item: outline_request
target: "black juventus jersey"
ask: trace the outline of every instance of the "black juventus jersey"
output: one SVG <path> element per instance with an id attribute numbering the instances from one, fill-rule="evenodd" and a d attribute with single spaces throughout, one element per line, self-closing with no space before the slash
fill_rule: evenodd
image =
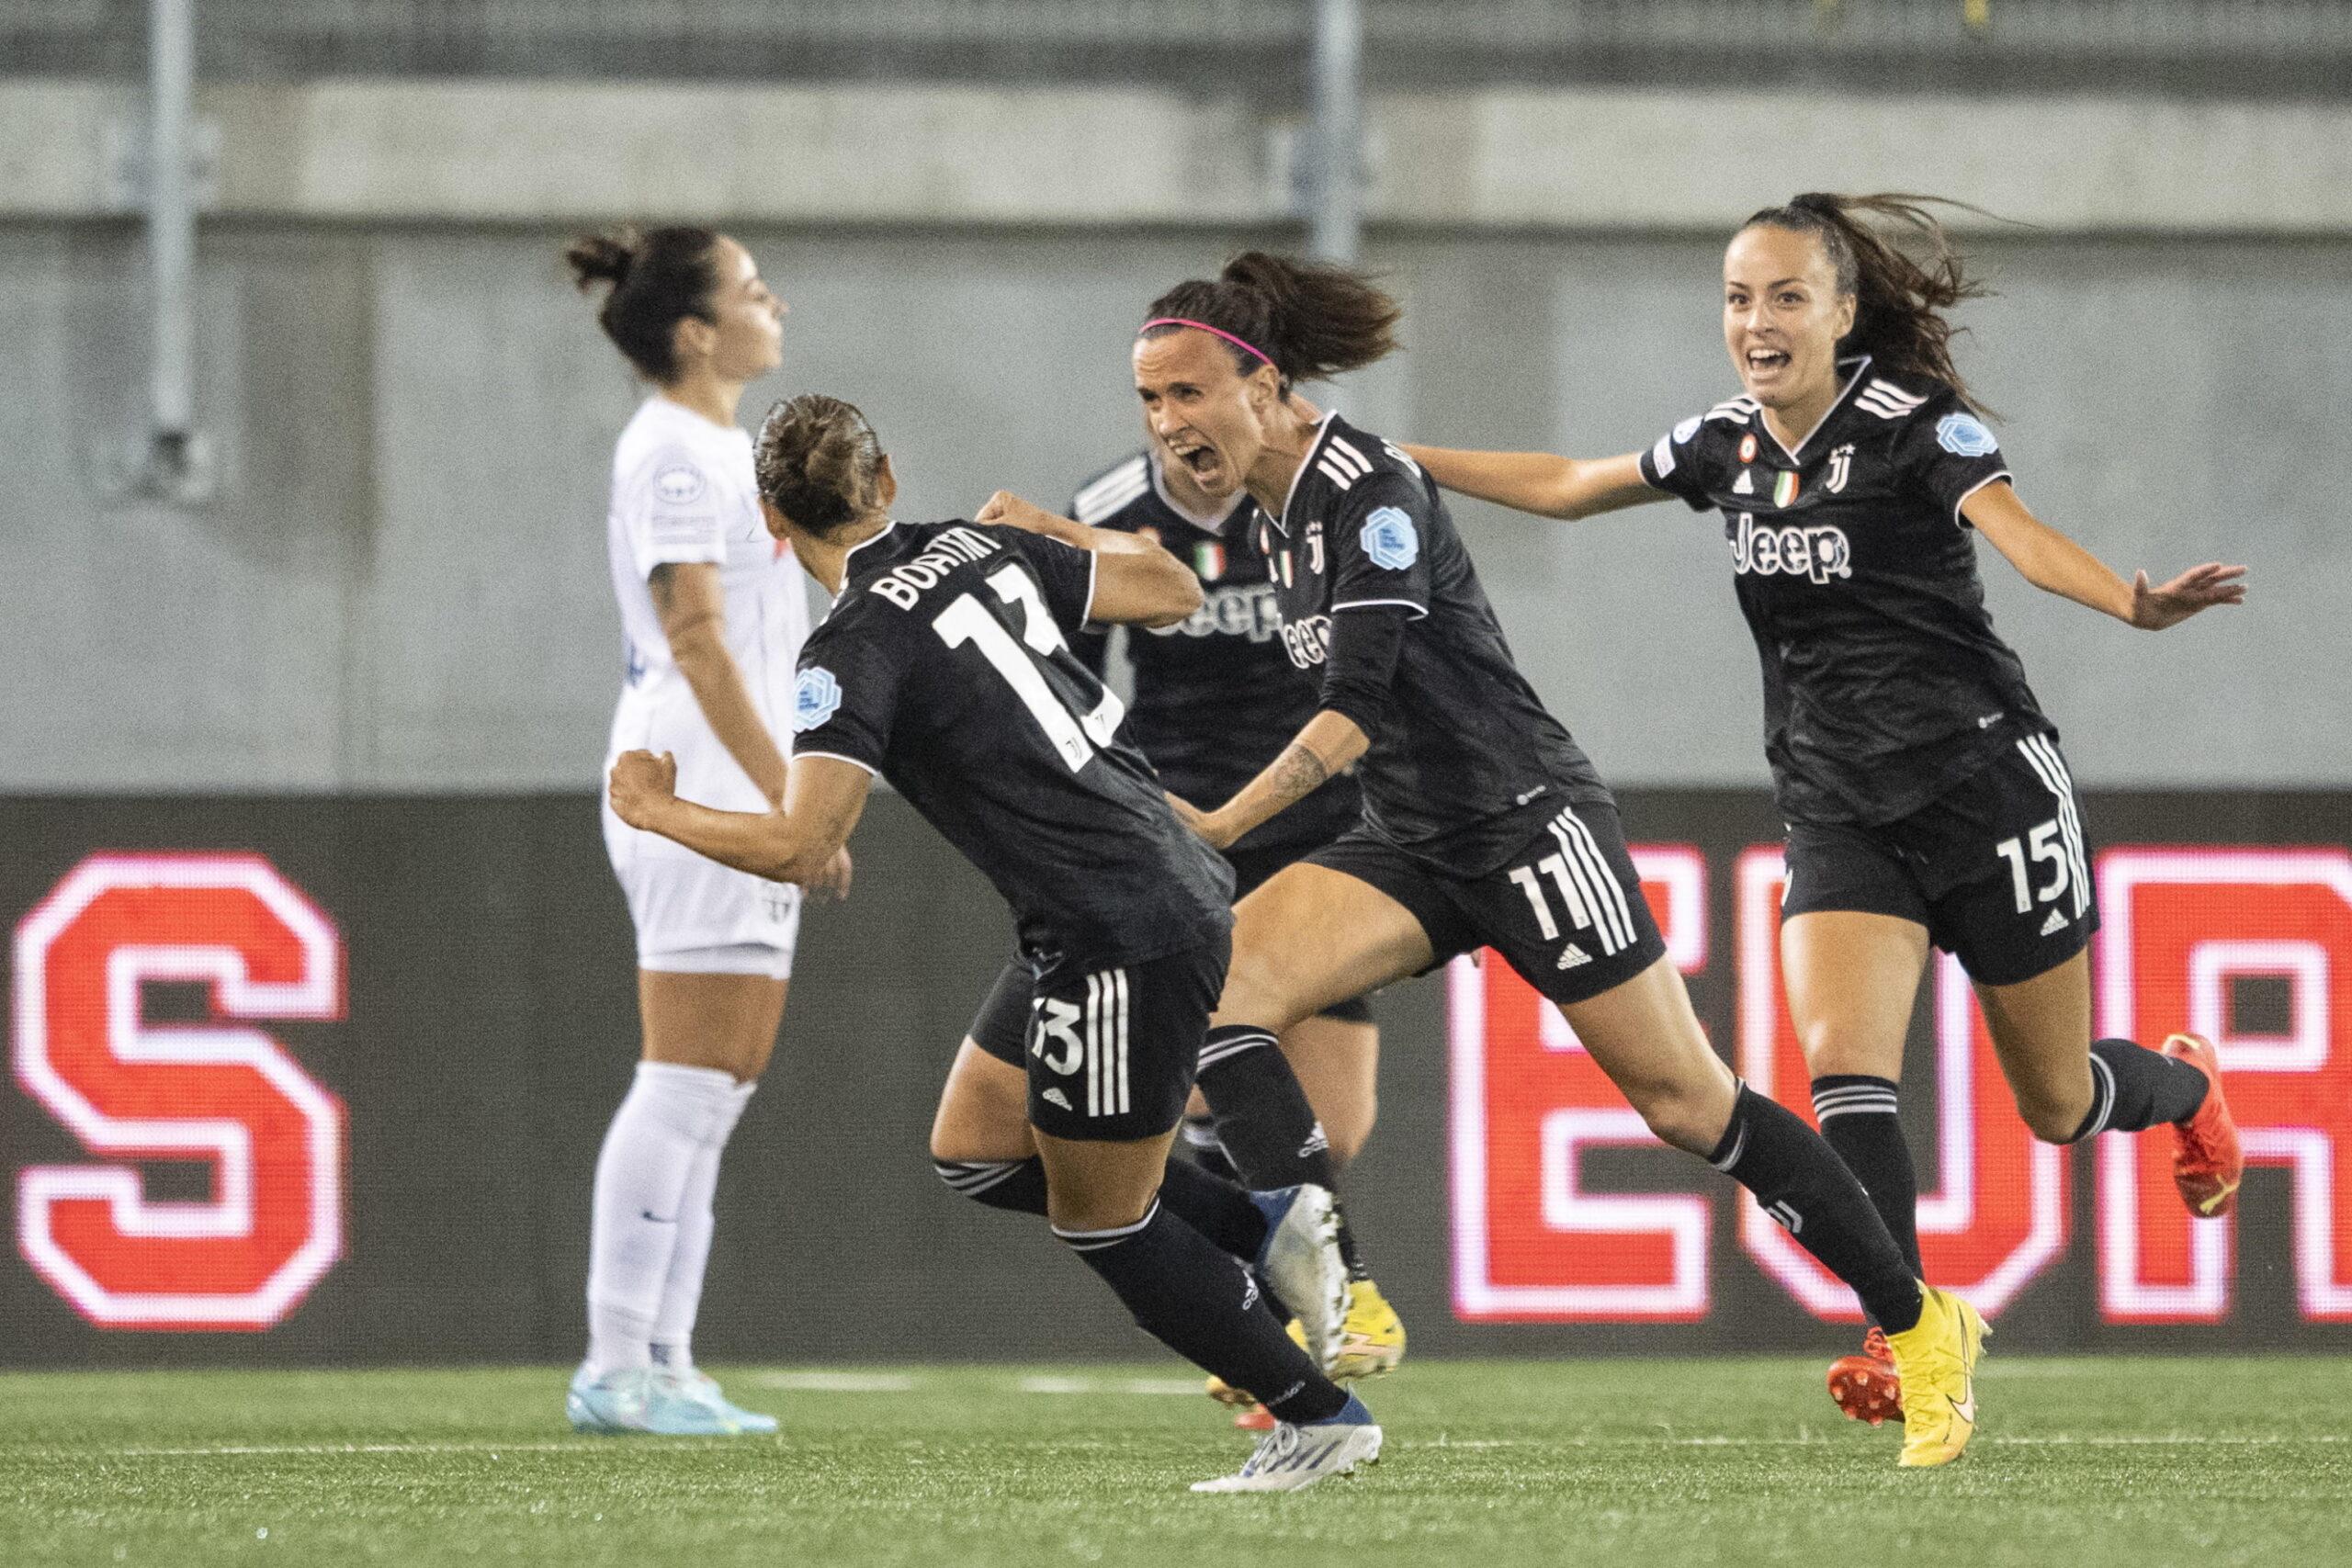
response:
<path id="1" fill-rule="evenodd" d="M 1781 811 L 1789 821 L 1884 823 L 1912 813 L 2025 735 L 2056 732 L 2040 710 L 2017 656 L 1992 629 L 1971 531 L 1958 507 L 1973 491 L 2010 475 L 1992 434 L 1950 388 L 1929 380 L 1874 376 L 1866 356 L 1840 363 L 1849 379 L 1824 421 L 1791 452 L 1768 429 L 1758 404 L 1740 396 L 1679 424 L 1640 458 L 1644 479 L 1701 510 L 1720 509 L 1735 567 L 1736 593 L 1761 658 L 1767 751 Z"/>
<path id="2" fill-rule="evenodd" d="M 1504 863 L 1566 805 L 1611 801 L 1592 765 L 1519 672 L 1459 534 L 1433 483 L 1401 451 L 1330 414 L 1313 441 L 1279 519 L 1259 519 L 1260 547 L 1270 560 L 1287 656 L 1299 669 L 1317 672 L 1330 653 L 1332 616 L 1378 606 L 1396 606 L 1409 615 L 1387 698 L 1356 772 L 1364 795 L 1364 822 L 1374 833 L 1421 862 L 1457 876 L 1481 875 Z"/>
<path id="3" fill-rule="evenodd" d="M 1167 495 L 1157 459 L 1140 453 L 1087 482 L 1073 501 L 1070 516 L 1090 525 L 1133 533 L 1148 530 L 1202 580 L 1204 606 L 1180 625 L 1159 629 L 1128 628 L 1124 644 L 1135 675 L 1128 731 L 1170 790 L 1204 809 L 1218 807 L 1272 761 L 1317 711 L 1317 684 L 1295 668 L 1280 642 L 1280 614 L 1256 526 L 1262 514 L 1245 491 L 1219 520 L 1203 524 L 1179 510 Z M 1354 777 L 1342 774 L 1232 845 L 1234 853 L 1319 847 L 1354 823 L 1362 807 Z M 1108 637 L 1098 632 L 1080 640 L 1077 651 L 1100 673 L 1108 653 Z"/>
<path id="4" fill-rule="evenodd" d="M 1023 952 L 1044 984 L 1070 973 L 1145 961 L 1207 942 L 1230 928 L 1231 871 L 1175 817 L 1149 764 L 1119 731 L 1123 705 L 1073 654 L 1069 637 L 1086 622 L 1095 562 L 1090 553 L 1025 531 L 956 523 L 894 525 L 850 552 L 842 592 L 803 647 L 794 700 L 795 756 L 832 755 L 882 774 L 993 884 L 1013 910 Z"/>

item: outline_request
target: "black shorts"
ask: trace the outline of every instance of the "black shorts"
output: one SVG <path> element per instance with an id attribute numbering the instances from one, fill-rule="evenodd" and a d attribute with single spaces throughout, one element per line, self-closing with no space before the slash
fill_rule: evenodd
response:
<path id="1" fill-rule="evenodd" d="M 1167 1133 L 1179 1123 L 1192 1089 L 1211 1015 L 1222 990 L 1230 954 L 1230 935 L 1222 931 L 1204 945 L 1127 965 L 1074 974 L 1033 989 L 1023 1064 L 1028 1084 L 1027 1114 L 1034 1128 L 1057 1138 L 1088 1141 L 1131 1141 Z"/>
<path id="2" fill-rule="evenodd" d="M 1360 827 L 1307 857 L 1306 861 L 1363 880 L 1404 907 L 1421 926 L 1439 961 L 1491 945 L 1538 991 L 1556 1004 L 1574 1004 L 1600 995 L 1644 972 L 1664 955 L 1665 944 L 1643 894 L 1613 807 L 1604 803 L 1565 807 L 1509 863 L 1482 876 L 1456 879 L 1431 869 Z"/>
<path id="3" fill-rule="evenodd" d="M 1000 972 L 969 1026 L 968 1036 L 986 1054 L 1011 1066 L 1021 1066 L 1024 1063 L 1032 1004 L 1032 976 L 1027 964 L 1016 956 Z M 1226 857 L 1237 874 L 1236 902 L 1298 858 L 1285 850 L 1248 852 Z M 1365 999 L 1357 997 L 1325 1009 L 1317 1016 L 1352 1022 L 1371 1022 L 1371 1011 Z"/>
<path id="4" fill-rule="evenodd" d="M 2085 949 L 2099 921 L 2079 798 L 2053 737 L 2037 736 L 2016 741 L 1978 772 L 1912 815 L 1881 825 L 1791 824 L 1782 918 L 1817 911 L 1861 911 L 1898 917 L 1925 926 L 1934 945 L 1953 954 L 1976 983 L 1997 986 L 2019 983 L 2053 969 Z"/>

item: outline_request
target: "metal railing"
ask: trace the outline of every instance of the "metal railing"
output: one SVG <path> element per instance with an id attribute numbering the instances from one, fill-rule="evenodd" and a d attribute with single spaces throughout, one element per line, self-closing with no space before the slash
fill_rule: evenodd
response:
<path id="1" fill-rule="evenodd" d="M 1316 0 L 201 0 L 198 70 L 208 79 L 281 79 L 359 73 L 812 80 L 1151 81 L 1184 90 L 1299 98 Z M 1871 90 L 2139 90 L 2206 94 L 2352 96 L 2352 6 L 2340 0 L 1366 0 L 1364 74 L 1374 89 L 1475 83 L 1764 84 Z M 136 74 L 143 59 L 141 0 L 7 0 L 0 5 L 0 73 Z"/>

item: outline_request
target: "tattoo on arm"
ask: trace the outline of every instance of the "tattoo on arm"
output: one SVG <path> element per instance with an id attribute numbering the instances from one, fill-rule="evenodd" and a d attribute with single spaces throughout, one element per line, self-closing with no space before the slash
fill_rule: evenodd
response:
<path id="1" fill-rule="evenodd" d="M 1294 741 L 1277 759 L 1270 771 L 1281 807 L 1285 807 L 1306 796 L 1330 778 L 1329 771 L 1316 752 Z"/>

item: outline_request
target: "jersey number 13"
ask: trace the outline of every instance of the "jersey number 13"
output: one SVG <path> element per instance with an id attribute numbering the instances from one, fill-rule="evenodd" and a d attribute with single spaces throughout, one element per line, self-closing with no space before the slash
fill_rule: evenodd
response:
<path id="1" fill-rule="evenodd" d="M 990 611 L 970 593 L 960 594 L 932 621 L 933 628 L 950 649 L 973 643 L 1023 702 L 1069 768 L 1075 773 L 1093 757 L 1096 748 L 1108 745 L 1125 711 L 1117 694 L 1104 688 L 1101 703 L 1082 716 L 1073 711 L 1055 694 L 1037 660 L 1067 649 L 1067 640 L 1048 612 L 1036 582 L 1022 566 L 1009 563 L 985 579 L 999 599 L 1022 610 L 1023 630 L 1018 643 Z"/>

